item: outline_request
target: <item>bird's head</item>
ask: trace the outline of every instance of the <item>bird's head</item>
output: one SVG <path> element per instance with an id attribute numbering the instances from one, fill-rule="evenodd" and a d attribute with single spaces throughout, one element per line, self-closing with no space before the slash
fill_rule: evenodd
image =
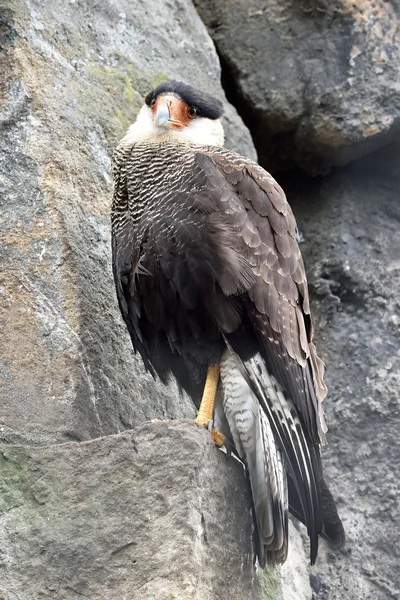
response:
<path id="1" fill-rule="evenodd" d="M 223 106 L 222 102 L 203 92 L 183 82 L 169 81 L 161 84 L 146 96 L 144 105 L 138 114 L 136 121 L 129 129 L 125 141 L 130 142 L 146 141 L 155 143 L 165 140 L 174 140 L 189 141 L 196 144 L 222 146 L 224 142 L 224 133 L 221 119 L 223 112 Z"/>

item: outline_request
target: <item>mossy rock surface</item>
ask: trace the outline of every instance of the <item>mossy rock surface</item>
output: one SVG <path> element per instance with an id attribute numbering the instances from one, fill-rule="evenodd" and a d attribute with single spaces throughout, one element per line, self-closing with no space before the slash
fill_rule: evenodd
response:
<path id="1" fill-rule="evenodd" d="M 2 496 L 0 507 L 0 593 L 23 600 L 38 600 L 44 598 L 74 599 L 79 596 L 107 600 L 127 597 L 146 600 L 195 599 L 200 592 L 204 598 L 261 600 L 261 592 L 254 567 L 250 502 L 241 465 L 218 450 L 208 432 L 192 422 L 162 421 L 143 425 L 137 430 L 82 443 L 73 442 L 44 447 L 0 446 L 0 492 Z"/>

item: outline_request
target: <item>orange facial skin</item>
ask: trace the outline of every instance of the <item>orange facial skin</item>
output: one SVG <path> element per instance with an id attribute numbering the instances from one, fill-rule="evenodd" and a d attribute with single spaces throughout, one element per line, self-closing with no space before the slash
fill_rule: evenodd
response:
<path id="1" fill-rule="evenodd" d="M 188 105 L 180 98 L 176 96 L 167 94 L 158 97 L 151 106 L 152 116 L 154 120 L 158 110 L 162 105 L 167 106 L 169 113 L 168 127 L 172 129 L 179 130 L 187 126 L 196 116 L 196 109 Z"/>

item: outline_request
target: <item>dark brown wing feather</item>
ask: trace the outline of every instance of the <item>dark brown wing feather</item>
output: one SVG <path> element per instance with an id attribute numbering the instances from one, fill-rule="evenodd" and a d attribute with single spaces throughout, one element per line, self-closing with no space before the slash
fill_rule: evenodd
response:
<path id="1" fill-rule="evenodd" d="M 294 401 L 311 438 L 316 443 L 325 442 L 326 427 L 321 404 L 326 394 L 326 388 L 323 382 L 323 364 L 317 356 L 313 345 L 307 284 L 304 266 L 296 238 L 296 224 L 293 214 L 283 191 L 273 178 L 259 166 L 238 155 L 220 149 L 208 154 L 199 155 L 198 160 L 210 179 L 218 184 L 218 191 L 211 193 L 225 219 L 228 218 L 238 235 L 240 252 L 251 264 L 255 277 L 254 283 L 243 300 L 245 306 L 244 317 L 254 329 L 262 354 L 272 373 Z M 234 348 L 240 355 L 240 335 L 231 342 Z M 215 171 L 219 172 L 224 178 L 218 179 Z"/>

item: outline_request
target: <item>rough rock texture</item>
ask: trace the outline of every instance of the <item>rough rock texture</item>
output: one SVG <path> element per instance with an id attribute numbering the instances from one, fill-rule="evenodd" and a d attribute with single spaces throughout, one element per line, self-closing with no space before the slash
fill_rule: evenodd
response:
<path id="1" fill-rule="evenodd" d="M 294 526 L 291 522 L 290 527 L 290 542 L 287 562 L 282 565 L 279 570 L 280 587 L 279 594 L 279 600 L 311 600 L 312 596 L 312 590 L 310 586 L 307 567 L 309 561 L 309 557 L 305 550 L 300 533 L 296 528 L 299 525 Z M 268 595 L 265 599 L 268 600 Z"/>
<path id="2" fill-rule="evenodd" d="M 186 598 L 257 598 L 260 593 L 250 562 L 251 520 L 241 467 L 216 450 L 205 432 L 192 425 L 164 423 L 145 425 L 133 432 L 110 436 L 150 418 L 191 416 L 193 409 L 188 399 L 179 397 L 174 386 L 165 389 L 143 373 L 141 362 L 132 355 L 128 336 L 118 314 L 112 282 L 109 250 L 110 154 L 136 113 L 147 90 L 166 78 L 183 78 L 221 96 L 218 60 L 206 31 L 189 2 L 178 0 L 148 6 L 136 0 L 15 1 L 0 14 L 0 93 L 1 279 L 0 438 L 5 442 L 0 455 L 0 596 L 30 600 L 38 598 L 130 598 L 171 600 L 184 583 Z M 352 159 L 390 141 L 357 170 L 343 172 L 320 182 L 282 181 L 299 222 L 311 287 L 318 349 L 328 365 L 329 448 L 324 452 L 327 475 L 344 518 L 348 541 L 343 553 L 332 553 L 321 544 L 320 557 L 310 576 L 315 600 L 387 600 L 400 598 L 398 534 L 399 528 L 399 335 L 400 294 L 399 183 L 388 177 L 399 173 L 398 148 L 398 99 L 392 83 L 396 67 L 394 2 L 316 3 L 229 3 L 224 11 L 213 9 L 214 24 L 207 18 L 232 75 L 242 72 L 222 49 L 229 32 L 232 51 L 238 52 L 250 21 L 254 37 L 269 14 L 275 18 L 267 64 L 258 63 L 258 48 L 266 44 L 265 27 L 246 52 L 253 71 L 240 80 L 236 98 L 243 100 L 246 86 L 258 104 L 248 117 L 265 141 L 262 159 L 274 168 L 288 166 L 287 156 L 294 156 L 296 164 L 311 172 Z M 310 599 L 311 590 L 304 582 L 304 550 L 291 541 L 292 562 L 282 570 L 282 590 L 276 573 L 265 574 L 263 598 Z M 254 157 L 250 136 L 231 107 L 227 116 L 228 145 Z M 298 29 L 284 29 L 293 10 Z M 251 592 L 222 586 L 220 577 Z M 280 79 L 294 87 L 271 91 Z M 252 17 L 242 19 L 240 11 L 254 7 Z M 272 107 L 262 119 L 265 96 Z M 292 65 L 284 48 L 289 39 Z"/>
<path id="3" fill-rule="evenodd" d="M 375 172 L 371 173 L 361 164 L 319 182 L 300 180 L 281 181 L 291 201 L 304 242 L 301 246 L 308 273 L 318 349 L 327 366 L 327 381 L 329 392 L 326 402 L 326 410 L 329 427 L 329 446 L 323 453 L 324 463 L 331 489 L 336 497 L 347 535 L 347 543 L 343 552 L 332 553 L 323 544 L 311 577 L 315 600 L 391 600 L 400 598 L 399 544 L 400 516 L 400 485 L 398 474 L 400 455 L 400 209 L 399 201 L 400 181 Z"/>
<path id="4" fill-rule="evenodd" d="M 1 229 L 0 262 L 2 266 L 0 317 L 3 326 L 0 365 L 2 388 L 0 403 L 0 436 L 4 441 L 38 443 L 70 439 L 81 440 L 114 433 L 153 417 L 163 418 L 193 415 L 192 403 L 179 397 L 175 386 L 165 389 L 143 373 L 141 361 L 133 357 L 128 335 L 119 316 L 112 280 L 110 257 L 110 155 L 143 102 L 143 95 L 165 78 L 180 78 L 196 84 L 222 97 L 219 63 L 212 42 L 191 3 L 183 0 L 154 3 L 148 9 L 139 1 L 117 0 L 102 2 L 91 0 L 64 1 L 13 0 L 11 9 L 2 9 L 0 36 L 2 71 L 0 77 L 0 143 Z M 232 106 L 227 111 L 228 142 L 254 157 L 250 136 Z"/>
<path id="5" fill-rule="evenodd" d="M 78 444 L 73 442 L 45 447 L 0 445 L 0 597 L 20 600 L 88 598 L 106 600 L 208 600 L 261 600 L 261 592 L 253 565 L 249 503 L 241 465 L 218 450 L 207 432 L 194 424 L 170 421 L 143 425 L 134 431 Z"/>
<path id="6" fill-rule="evenodd" d="M 382 0 L 337 0 L 330 2 L 323 0 L 294 1 L 290 0 L 195 0 L 196 5 L 212 36 L 225 66 L 224 77 L 225 87 L 251 129 L 261 163 L 271 170 L 299 166 L 311 173 L 322 172 L 333 165 L 342 165 L 400 138 L 400 44 L 398 2 Z"/>

